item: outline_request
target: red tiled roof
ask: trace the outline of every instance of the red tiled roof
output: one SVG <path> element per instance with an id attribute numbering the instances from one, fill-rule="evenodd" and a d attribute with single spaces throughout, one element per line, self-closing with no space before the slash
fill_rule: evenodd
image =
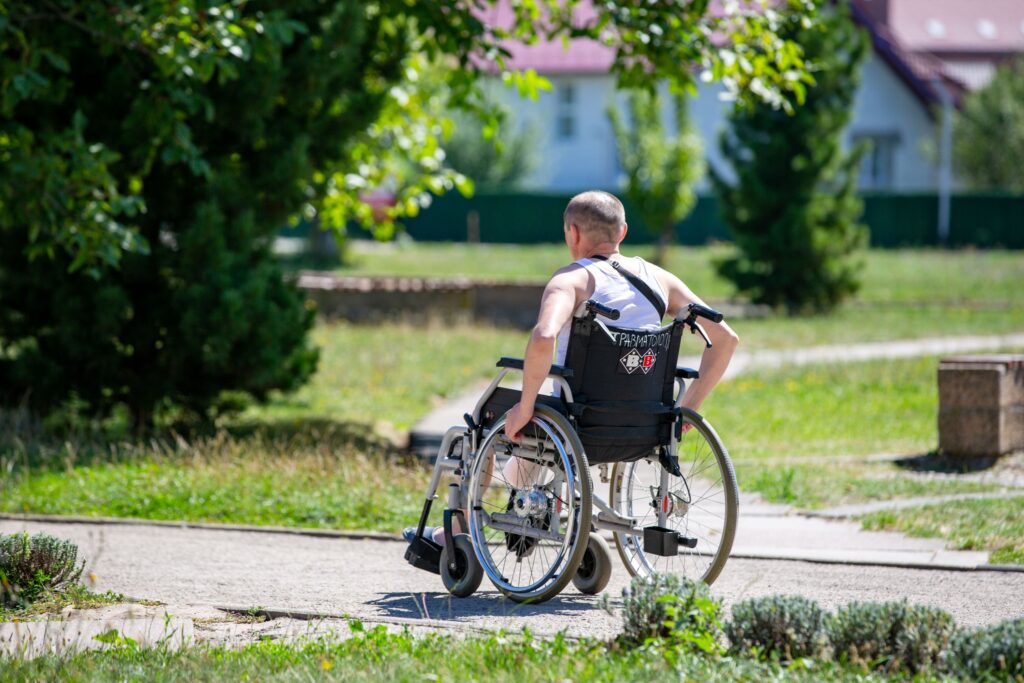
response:
<path id="1" fill-rule="evenodd" d="M 912 51 L 951 52 L 1024 52 L 1024 0 L 889 0 L 888 24 L 903 45 Z"/>
<path id="2" fill-rule="evenodd" d="M 613 49 L 589 39 L 572 39 L 566 47 L 561 40 L 551 41 L 540 41 L 531 45 L 509 41 L 504 46 L 510 53 L 509 65 L 516 70 L 532 69 L 547 75 L 609 73 L 616 54 Z M 508 27 L 513 23 L 514 15 L 508 2 L 503 1 L 480 11 L 480 17 L 490 26 Z M 596 13 L 589 2 L 581 2 L 574 12 L 574 23 L 583 26 L 595 19 Z"/>

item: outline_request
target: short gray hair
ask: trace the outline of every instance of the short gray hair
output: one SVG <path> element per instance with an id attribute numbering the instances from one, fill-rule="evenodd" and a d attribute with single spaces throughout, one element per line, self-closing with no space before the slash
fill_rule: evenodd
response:
<path id="1" fill-rule="evenodd" d="M 625 224 L 625 212 L 621 201 L 612 194 L 602 191 L 587 191 L 572 197 L 564 212 L 563 219 L 566 226 L 575 225 L 593 241 L 602 242 L 617 242 L 621 235 L 622 228 Z"/>

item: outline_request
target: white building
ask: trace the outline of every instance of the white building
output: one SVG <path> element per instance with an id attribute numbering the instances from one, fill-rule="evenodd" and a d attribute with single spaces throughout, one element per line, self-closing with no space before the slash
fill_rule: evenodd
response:
<path id="1" fill-rule="evenodd" d="M 879 4 L 895 4 L 901 0 L 854 0 L 851 4 L 852 19 L 869 31 L 873 48 L 863 66 L 851 121 L 845 134 L 847 143 L 868 138 L 873 144 L 863 161 L 859 182 L 861 188 L 896 191 L 935 191 L 938 183 L 937 146 L 942 87 L 956 100 L 965 91 L 963 84 L 950 76 L 948 67 L 927 53 L 908 51 L 880 17 Z M 553 91 L 542 94 L 537 102 L 523 102 L 514 92 L 503 91 L 516 125 L 523 125 L 536 135 L 538 166 L 524 184 L 530 190 L 569 191 L 592 187 L 613 188 L 620 185 L 623 178 L 606 109 L 615 96 L 615 79 L 608 73 L 613 57 L 611 51 L 593 42 L 575 40 L 566 49 L 559 43 L 511 47 L 513 67 L 534 69 L 552 81 Z M 707 163 L 728 177 L 729 171 L 719 152 L 718 139 L 731 104 L 719 99 L 720 86 L 702 84 L 696 97 L 690 99 L 690 115 L 703 139 Z"/>

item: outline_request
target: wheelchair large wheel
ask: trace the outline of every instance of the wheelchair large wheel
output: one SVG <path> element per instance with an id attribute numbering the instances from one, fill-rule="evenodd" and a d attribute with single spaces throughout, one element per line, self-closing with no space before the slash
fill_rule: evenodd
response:
<path id="1" fill-rule="evenodd" d="M 654 572 L 675 574 L 710 584 L 718 577 L 728 558 L 734 538 L 738 512 L 738 489 L 734 470 L 725 447 L 711 426 L 697 413 L 684 408 L 682 420 L 693 426 L 678 443 L 678 461 L 683 477 L 668 475 L 668 491 L 660 491 L 662 467 L 657 458 L 616 463 L 612 473 L 610 503 L 618 514 L 633 518 L 640 529 L 658 524 L 659 506 L 669 510 L 666 526 L 688 538 L 697 540 L 694 548 L 679 547 L 677 556 L 662 556 L 644 552 L 643 534 L 615 533 L 616 548 L 631 575 L 646 575 Z"/>
<path id="2" fill-rule="evenodd" d="M 475 554 L 485 573 L 499 591 L 516 602 L 541 602 L 556 596 L 573 577 L 586 550 L 591 520 L 591 483 L 588 465 L 578 437 L 564 416 L 544 405 L 537 405 L 531 425 L 524 429 L 523 445 L 513 444 L 504 434 L 505 416 L 495 422 L 470 466 L 469 505 L 469 529 Z M 503 468 L 507 460 L 505 456 L 518 457 L 519 476 L 510 481 Z"/>

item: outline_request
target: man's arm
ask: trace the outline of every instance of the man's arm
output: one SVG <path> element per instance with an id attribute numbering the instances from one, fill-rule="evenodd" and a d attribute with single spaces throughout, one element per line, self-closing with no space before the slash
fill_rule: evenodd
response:
<path id="1" fill-rule="evenodd" d="M 513 440 L 519 440 L 521 431 L 529 422 L 533 415 L 536 398 L 549 373 L 558 334 L 564 325 L 569 322 L 576 307 L 577 291 L 581 272 L 586 275 L 582 268 L 556 273 L 545 288 L 542 298 L 538 320 L 529 339 L 524 356 L 523 387 L 520 400 L 509 412 L 505 427 L 506 434 Z"/>
<path id="2" fill-rule="evenodd" d="M 700 377 L 689 384 L 682 403 L 684 407 L 697 411 L 723 375 L 739 342 L 738 336 L 724 321 L 718 324 L 702 318 L 699 321 L 712 343 L 712 348 L 705 350 L 702 356 L 699 371 Z M 668 313 L 674 317 L 690 303 L 706 304 L 677 277 L 661 269 L 659 274 L 662 285 L 669 294 Z"/>

